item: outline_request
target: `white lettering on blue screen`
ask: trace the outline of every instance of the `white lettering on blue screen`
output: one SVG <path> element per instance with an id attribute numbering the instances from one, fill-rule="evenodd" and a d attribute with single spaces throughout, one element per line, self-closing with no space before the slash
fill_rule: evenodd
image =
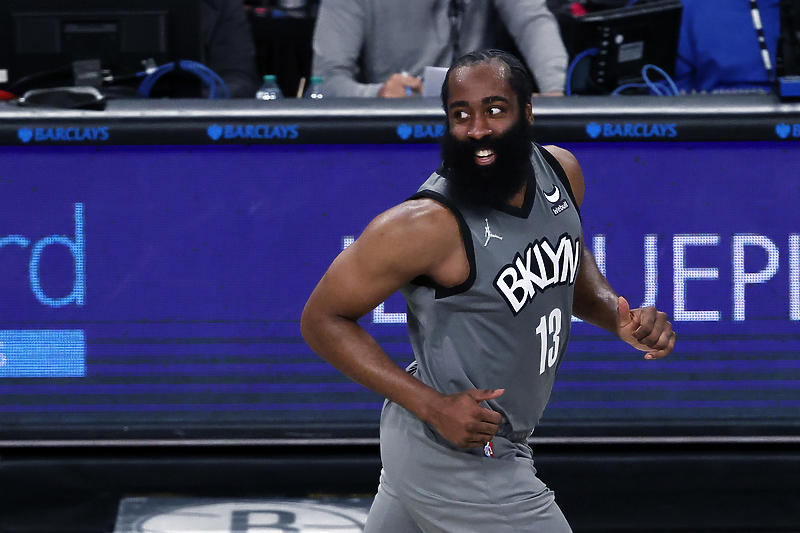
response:
<path id="1" fill-rule="evenodd" d="M 686 289 L 688 280 L 716 280 L 719 276 L 718 268 L 711 267 L 703 268 L 686 266 L 685 251 L 688 246 L 718 246 L 720 238 L 718 234 L 680 234 L 673 237 L 673 277 L 675 306 L 673 320 L 678 321 L 720 321 L 720 312 L 716 310 L 696 310 L 692 311 L 686 310 Z"/>
<path id="2" fill-rule="evenodd" d="M 83 203 L 75 203 L 74 208 L 75 234 L 74 240 L 62 235 L 52 235 L 43 238 L 33 245 L 29 266 L 29 278 L 31 290 L 39 302 L 49 307 L 57 308 L 73 303 L 77 306 L 83 306 L 85 302 L 85 244 L 83 214 Z M 73 257 L 75 266 L 72 290 L 68 295 L 61 297 L 56 297 L 46 294 L 43 289 L 39 272 L 42 254 L 45 248 L 54 245 L 67 246 Z M 30 239 L 20 235 L 10 235 L 0 239 L 0 252 L 4 246 L 14 245 L 23 248 L 28 248 L 31 243 Z"/>
<path id="3" fill-rule="evenodd" d="M 645 237 L 644 249 L 645 267 L 645 287 L 644 300 L 641 307 L 655 306 L 658 294 L 658 252 L 657 235 L 648 233 Z"/>
<path id="4" fill-rule="evenodd" d="M 732 304 L 732 321 L 742 321 L 746 319 L 747 286 L 766 283 L 780 275 L 780 246 L 768 236 L 746 233 L 732 235 L 731 276 Z M 715 265 L 687 265 L 686 252 L 687 247 L 703 246 L 712 247 L 719 246 L 721 239 L 719 234 L 700 234 L 675 234 L 672 239 L 673 261 L 673 322 L 712 322 L 721 320 L 721 312 L 717 309 L 695 310 L 687 309 L 688 281 L 719 282 L 719 268 Z M 658 235 L 647 233 L 644 237 L 644 295 L 642 306 L 658 305 Z M 788 238 L 789 320 L 800 321 L 800 234 L 790 234 Z M 599 270 L 605 277 L 607 270 L 606 234 L 597 234 L 592 237 L 593 253 Z M 383 303 L 372 312 L 373 323 L 388 324 L 407 323 L 406 313 L 387 313 Z M 767 256 L 763 267 L 749 271 L 744 267 L 748 249 L 759 250 Z M 343 249 L 353 243 L 354 237 L 345 237 L 342 242 Z M 578 318 L 572 317 L 572 322 L 580 322 Z"/>
<path id="5" fill-rule="evenodd" d="M 800 234 L 792 234 L 789 238 L 789 264 L 790 286 L 790 319 L 794 321 L 800 321 Z"/>
<path id="6" fill-rule="evenodd" d="M 745 321 L 745 287 L 749 284 L 762 284 L 771 279 L 778 272 L 779 251 L 777 246 L 765 236 L 749 234 L 738 234 L 733 236 L 733 292 L 734 298 L 733 321 Z M 760 247 L 767 251 L 767 264 L 763 269 L 756 272 L 745 272 L 745 246 Z"/>

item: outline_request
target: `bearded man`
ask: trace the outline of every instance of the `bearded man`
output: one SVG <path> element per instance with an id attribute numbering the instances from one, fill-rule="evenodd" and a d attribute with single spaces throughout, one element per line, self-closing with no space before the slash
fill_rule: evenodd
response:
<path id="1" fill-rule="evenodd" d="M 547 486 L 537 477 L 528 440 L 544 410 L 569 338 L 572 315 L 612 332 L 645 354 L 645 359 L 657 359 L 671 353 L 677 338 L 665 314 L 652 307 L 631 310 L 626 300 L 615 293 L 584 246 L 579 209 L 584 196 L 584 175 L 571 152 L 552 146 L 542 147 L 531 142 L 532 84 L 530 75 L 520 60 L 502 51 L 488 50 L 465 54 L 448 71 L 441 94 L 448 127 L 442 145 L 442 164 L 410 199 L 373 219 L 361 236 L 335 259 L 308 300 L 300 323 L 304 337 L 314 351 L 350 378 L 385 397 L 380 430 L 382 470 L 379 488 L 366 524 L 366 533 L 524 532 L 565 533 L 571 530 Z M 399 289 L 407 299 L 409 332 L 416 362 L 402 371 L 356 322 Z"/>

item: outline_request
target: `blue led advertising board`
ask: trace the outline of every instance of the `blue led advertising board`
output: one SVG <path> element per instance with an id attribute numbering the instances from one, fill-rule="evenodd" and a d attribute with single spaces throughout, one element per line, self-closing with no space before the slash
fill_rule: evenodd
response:
<path id="1" fill-rule="evenodd" d="M 29 429 L 62 436 L 81 428 L 96 430 L 187 430 L 196 435 L 376 435 L 381 398 L 348 380 L 310 351 L 299 334 L 299 318 L 307 297 L 331 261 L 378 213 L 407 198 L 438 165 L 438 145 L 390 145 L 0 147 L 0 296 L 0 436 L 25 435 Z M 574 321 L 572 336 L 541 431 L 602 435 L 613 431 L 646 432 L 657 426 L 674 435 L 694 426 L 711 433 L 795 430 L 800 420 L 800 275 L 800 149 L 785 143 L 581 143 L 565 144 L 581 161 L 587 184 L 583 207 L 584 239 L 614 287 L 634 305 L 654 304 L 669 314 L 680 339 L 673 355 L 651 362 L 603 330 Z M 401 366 L 413 360 L 405 331 L 405 303 L 396 294 L 361 321 Z"/>

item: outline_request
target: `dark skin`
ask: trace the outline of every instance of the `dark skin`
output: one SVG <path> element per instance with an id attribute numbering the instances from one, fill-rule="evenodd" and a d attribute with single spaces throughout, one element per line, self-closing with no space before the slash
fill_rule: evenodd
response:
<path id="1" fill-rule="evenodd" d="M 446 439 L 463 449 L 482 446 L 494 436 L 502 420 L 501 414 L 480 405 L 483 401 L 499 397 L 505 391 L 472 389 L 447 396 L 426 385 L 396 365 L 357 321 L 410 281 L 424 274 L 446 287 L 459 285 L 467 279 L 470 268 L 457 221 L 449 210 L 432 199 L 418 199 L 402 203 L 376 217 L 357 240 L 334 260 L 308 300 L 301 321 L 302 335 L 316 353 L 354 381 L 400 405 L 434 428 Z M 453 135 L 460 139 L 480 139 L 488 135 L 505 133 L 522 114 L 530 122 L 534 121 L 531 103 L 521 109 L 516 94 L 508 84 L 506 64 L 498 60 L 462 66 L 450 74 L 447 118 Z M 670 353 L 675 345 L 676 336 L 665 314 L 652 307 L 631 310 L 626 300 L 616 294 L 597 267 L 591 252 L 584 248 L 575 287 L 573 314 L 585 321 L 610 331 L 645 354 L 645 359 L 658 359 Z M 553 146 L 546 146 L 566 171 L 578 206 L 582 203 L 585 191 L 583 175 L 576 158 L 569 151 Z M 474 154 L 478 164 L 492 164 L 496 154 L 482 152 Z M 508 201 L 510 205 L 521 206 L 525 196 L 525 186 Z"/>

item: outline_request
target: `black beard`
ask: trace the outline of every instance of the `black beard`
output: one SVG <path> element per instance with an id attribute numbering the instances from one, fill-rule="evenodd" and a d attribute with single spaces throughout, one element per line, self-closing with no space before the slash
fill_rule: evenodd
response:
<path id="1" fill-rule="evenodd" d="M 452 183 L 454 191 L 463 199 L 471 203 L 494 206 L 506 204 L 521 188 L 532 172 L 530 159 L 533 149 L 529 122 L 521 117 L 508 131 L 501 135 L 491 135 L 479 140 L 471 139 L 461 141 L 455 138 L 448 127 L 441 142 L 441 153 L 444 166 L 449 169 L 448 180 Z M 492 150 L 496 155 L 495 161 L 490 165 L 482 166 L 475 161 L 475 152 L 483 148 Z"/>

